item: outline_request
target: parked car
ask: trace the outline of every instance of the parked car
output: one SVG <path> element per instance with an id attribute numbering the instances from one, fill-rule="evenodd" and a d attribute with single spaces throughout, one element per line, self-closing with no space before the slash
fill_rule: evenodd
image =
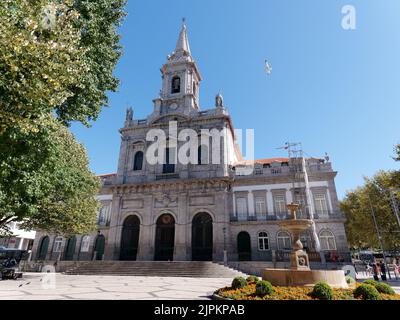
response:
<path id="1" fill-rule="evenodd" d="M 16 279 L 22 277 L 22 272 L 19 272 L 19 264 L 21 260 L 26 260 L 30 253 L 26 250 L 13 249 L 2 247 L 0 247 L 0 280 L 11 279 Z"/>

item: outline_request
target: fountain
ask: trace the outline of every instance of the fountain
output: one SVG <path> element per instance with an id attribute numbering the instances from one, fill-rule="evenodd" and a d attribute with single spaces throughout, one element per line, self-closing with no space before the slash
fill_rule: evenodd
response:
<path id="1" fill-rule="evenodd" d="M 292 203 L 287 205 L 292 215 L 292 219 L 278 221 L 278 225 L 282 228 L 290 232 L 293 236 L 292 249 L 290 256 L 290 269 L 270 269 L 272 268 L 263 269 L 262 275 L 264 280 L 267 280 L 277 286 L 313 286 L 316 282 L 323 281 L 336 288 L 348 288 L 343 270 L 311 270 L 309 262 L 308 254 L 303 250 L 303 246 L 300 239 L 300 234 L 313 226 L 314 221 L 307 219 L 297 219 L 296 212 L 299 206 L 298 204 Z"/>

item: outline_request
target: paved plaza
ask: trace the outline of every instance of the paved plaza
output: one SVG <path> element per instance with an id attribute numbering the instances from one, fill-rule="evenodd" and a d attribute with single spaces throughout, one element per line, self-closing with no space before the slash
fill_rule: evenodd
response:
<path id="1" fill-rule="evenodd" d="M 217 289 L 230 284 L 232 280 L 231 278 L 197 278 L 175 277 L 159 277 L 125 276 L 74 275 L 35 273 L 24 273 L 24 279 L 0 281 L 0 300 L 46 300 L 87 299 L 91 300 L 96 299 L 115 299 L 122 300 L 126 299 L 143 300 L 161 300 L 185 299 L 192 300 L 197 299 L 206 300 Z"/>

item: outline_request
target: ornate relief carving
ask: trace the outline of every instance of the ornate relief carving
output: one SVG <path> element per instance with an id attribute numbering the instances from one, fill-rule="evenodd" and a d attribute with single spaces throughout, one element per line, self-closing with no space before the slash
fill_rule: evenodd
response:
<path id="1" fill-rule="evenodd" d="M 172 207 L 176 207 L 177 205 L 177 196 L 172 196 L 165 194 L 164 194 L 161 196 L 156 197 L 154 203 L 154 207 L 159 208 Z"/>

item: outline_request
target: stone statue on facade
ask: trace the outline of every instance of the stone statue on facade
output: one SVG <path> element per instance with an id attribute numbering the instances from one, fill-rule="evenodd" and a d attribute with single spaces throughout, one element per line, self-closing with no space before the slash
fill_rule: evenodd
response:
<path id="1" fill-rule="evenodd" d="M 221 108 L 223 107 L 223 98 L 221 94 L 219 93 L 218 93 L 215 99 L 215 106 Z"/>
<path id="2" fill-rule="evenodd" d="M 133 119 L 133 111 L 132 107 L 128 107 L 126 111 L 126 118 L 125 125 L 128 126 L 132 123 Z"/>

